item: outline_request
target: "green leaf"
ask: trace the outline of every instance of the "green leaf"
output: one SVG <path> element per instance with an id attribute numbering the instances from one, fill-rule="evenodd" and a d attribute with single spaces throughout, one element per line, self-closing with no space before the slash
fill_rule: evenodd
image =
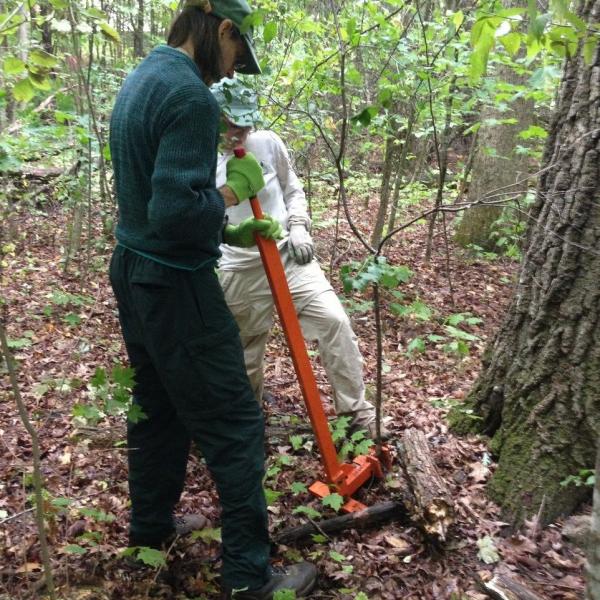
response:
<path id="1" fill-rule="evenodd" d="M 296 451 L 302 448 L 304 441 L 303 436 L 299 435 L 292 435 L 288 438 L 291 444 L 294 451 Z"/>
<path id="2" fill-rule="evenodd" d="M 500 42 L 506 50 L 511 56 L 515 56 L 518 52 L 521 44 L 521 34 L 516 32 L 512 32 L 514 33 L 509 33 L 498 38 Z"/>
<path id="3" fill-rule="evenodd" d="M 139 547 L 137 553 L 137 558 L 142 562 L 147 565 L 155 568 L 162 567 L 166 566 L 166 560 L 165 553 L 159 550 L 153 548 L 145 547 Z"/>
<path id="4" fill-rule="evenodd" d="M 75 544 L 69 544 L 63 548 L 65 552 L 73 554 L 77 554 L 82 555 L 88 552 L 89 551 L 85 548 L 79 545 Z"/>
<path id="5" fill-rule="evenodd" d="M 99 19 L 106 20 L 107 16 L 104 12 L 94 7 L 90 7 L 88 8 L 81 8 L 80 10 L 83 15 L 88 17 L 92 19 Z"/>
<path id="6" fill-rule="evenodd" d="M 305 506 L 300 506 L 293 509 L 292 514 L 304 514 L 313 519 L 319 519 L 322 515 L 318 511 L 311 507 Z"/>
<path id="7" fill-rule="evenodd" d="M 346 556 L 343 555 L 335 551 L 331 550 L 329 553 L 329 555 L 334 561 L 338 562 L 342 562 L 346 560 Z"/>
<path id="8" fill-rule="evenodd" d="M 297 596 L 295 590 L 286 588 L 282 588 L 275 591 L 273 595 L 273 600 L 296 600 Z"/>
<path id="9" fill-rule="evenodd" d="M 464 14 L 463 12 L 459 10 L 452 17 L 452 23 L 453 23 L 456 30 L 458 30 L 461 26 L 464 20 Z"/>
<path id="10" fill-rule="evenodd" d="M 264 488 L 264 492 L 267 505 L 269 506 L 275 503 L 282 494 L 282 493 L 272 489 L 265 487 Z"/>
<path id="11" fill-rule="evenodd" d="M 142 408 L 139 404 L 132 403 L 130 407 L 128 408 L 127 413 L 127 418 L 131 423 L 136 424 L 142 421 L 147 419 L 148 417 L 144 412 Z"/>
<path id="12" fill-rule="evenodd" d="M 526 129 L 519 132 L 518 135 L 521 139 L 528 139 L 535 138 L 544 139 L 548 137 L 548 133 L 543 127 L 532 125 Z"/>
<path id="13" fill-rule="evenodd" d="M 72 326 L 76 326 L 80 324 L 82 319 L 79 315 L 71 313 L 69 313 L 63 317 L 63 319 L 68 325 Z"/>
<path id="14" fill-rule="evenodd" d="M 358 123 L 366 127 L 371 123 L 373 117 L 377 115 L 378 111 L 377 107 L 373 106 L 370 106 L 365 108 L 359 113 L 351 118 L 351 122 Z"/>
<path id="15" fill-rule="evenodd" d="M 222 542 L 222 535 L 221 528 L 212 528 L 208 527 L 199 530 L 193 531 L 191 535 L 192 540 L 200 540 L 206 543 L 215 542 Z"/>
<path id="16" fill-rule="evenodd" d="M 28 62 L 38 67 L 41 67 L 45 69 L 51 69 L 57 65 L 59 61 L 56 57 L 43 50 L 39 49 L 34 49 L 29 52 L 28 58 Z"/>
<path id="17" fill-rule="evenodd" d="M 263 34 L 263 39 L 266 45 L 267 44 L 274 39 L 277 33 L 277 23 L 273 21 L 269 21 L 271 22 L 266 23 L 264 27 Z"/>
<path id="18" fill-rule="evenodd" d="M 341 495 L 336 493 L 332 493 L 322 498 L 322 505 L 330 507 L 337 512 L 339 511 L 344 503 L 344 499 Z"/>
<path id="19" fill-rule="evenodd" d="M 26 67 L 24 62 L 20 59 L 16 57 L 6 57 L 3 62 L 3 70 L 6 75 L 11 75 L 18 74 L 24 71 Z"/>
<path id="20" fill-rule="evenodd" d="M 311 536 L 312 540 L 316 543 L 325 543 L 329 540 L 328 539 L 327 537 L 321 534 L 312 534 Z"/>
<path id="21" fill-rule="evenodd" d="M 10 349 L 20 349 L 28 347 L 32 345 L 32 340 L 26 337 L 15 339 L 8 339 L 7 344 Z"/>
<path id="22" fill-rule="evenodd" d="M 550 13 L 545 13 L 547 14 L 540 15 L 531 21 L 530 28 L 530 33 L 534 39 L 539 40 L 543 34 L 546 26 L 551 20 L 551 16 Z"/>
<path id="23" fill-rule="evenodd" d="M 500 561 L 500 556 L 497 551 L 494 541 L 490 536 L 484 536 L 486 537 L 477 540 L 477 545 L 479 549 L 477 556 L 481 560 L 487 564 L 492 564 Z"/>
<path id="24" fill-rule="evenodd" d="M 304 483 L 298 482 L 293 482 L 290 487 L 291 491 L 295 494 L 303 493 L 307 492 L 307 487 Z"/>
<path id="25" fill-rule="evenodd" d="M 15 99 L 19 102 L 28 102 L 35 96 L 36 92 L 28 77 L 17 83 L 13 88 L 12 92 Z"/>
<path id="26" fill-rule="evenodd" d="M 475 341 L 479 339 L 478 337 L 474 335 L 464 331 L 456 327 L 450 325 L 446 325 L 445 329 L 449 335 L 457 339 L 468 341 Z"/>
<path id="27" fill-rule="evenodd" d="M 102 154 L 104 159 L 107 161 L 111 161 L 111 155 L 110 148 L 109 144 L 105 144 L 102 150 Z"/>
<path id="28" fill-rule="evenodd" d="M 132 367 L 115 366 L 112 370 L 111 375 L 113 382 L 118 385 L 131 390 L 135 384 L 135 371 Z"/>
<path id="29" fill-rule="evenodd" d="M 92 378 L 91 377 L 90 383 L 93 387 L 98 388 L 107 385 L 107 377 L 106 372 L 102 367 L 97 367 Z"/>
<path id="30" fill-rule="evenodd" d="M 365 455 L 368 453 L 369 449 L 374 443 L 373 439 L 368 438 L 363 440 L 359 443 L 355 445 L 354 450 L 355 455 Z"/>
<path id="31" fill-rule="evenodd" d="M 416 351 L 420 353 L 424 352 L 426 348 L 424 340 L 420 337 L 413 338 L 409 343 L 407 347 L 407 354 L 411 354 Z"/>
<path id="32" fill-rule="evenodd" d="M 110 41 L 117 43 L 121 42 L 118 32 L 111 27 L 107 23 L 103 21 L 99 25 L 102 34 Z"/>
<path id="33" fill-rule="evenodd" d="M 107 513 L 99 509 L 83 507 L 84 508 L 79 509 L 80 514 L 87 517 L 92 519 L 98 522 L 103 522 L 110 523 L 116 520 L 115 515 Z"/>

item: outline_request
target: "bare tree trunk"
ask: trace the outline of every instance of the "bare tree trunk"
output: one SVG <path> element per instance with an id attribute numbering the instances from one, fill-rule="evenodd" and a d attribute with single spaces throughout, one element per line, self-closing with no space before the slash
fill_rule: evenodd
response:
<path id="1" fill-rule="evenodd" d="M 136 23 L 134 31 L 134 36 L 133 40 L 134 44 L 134 57 L 144 57 L 144 0 L 137 0 L 138 7 Z"/>
<path id="2" fill-rule="evenodd" d="M 382 175 L 382 181 L 380 198 L 375 225 L 371 237 L 371 245 L 376 247 L 381 239 L 388 211 L 392 181 L 392 176 L 394 169 L 396 155 L 398 150 L 395 144 L 395 137 L 388 135 L 386 142 Z"/>
<path id="3" fill-rule="evenodd" d="M 488 487 L 492 497 L 502 505 L 506 515 L 517 523 L 544 505 L 542 520 L 548 523 L 559 515 L 571 513 L 589 493 L 584 487 L 560 486 L 561 481 L 594 463 L 597 438 L 600 427 L 600 291 L 600 94 L 600 50 L 597 46 L 591 64 L 584 63 L 581 42 L 578 54 L 566 63 L 557 105 L 543 159 L 543 173 L 540 179 L 527 237 L 521 275 L 506 320 L 484 357 L 484 367 L 467 402 L 482 420 L 463 419 L 459 410 L 452 415 L 458 429 L 467 429 L 466 420 L 493 437 L 492 448 L 500 463 Z M 600 0 L 587 0 L 582 6 L 582 18 L 591 24 L 600 20 Z"/>

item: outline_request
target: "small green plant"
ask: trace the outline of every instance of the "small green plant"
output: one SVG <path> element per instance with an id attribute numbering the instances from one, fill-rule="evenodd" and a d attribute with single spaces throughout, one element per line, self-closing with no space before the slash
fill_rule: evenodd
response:
<path id="1" fill-rule="evenodd" d="M 595 483 L 595 474 L 593 469 L 582 469 L 575 475 L 571 475 L 566 478 L 560 482 L 560 486 L 566 487 L 570 485 L 573 485 L 577 487 L 586 486 L 594 487 Z"/>
<path id="2" fill-rule="evenodd" d="M 428 343 L 439 344 L 443 344 L 441 349 L 450 354 L 456 354 L 463 357 L 469 354 L 470 350 L 470 342 L 479 341 L 479 337 L 459 327 L 459 325 L 465 326 L 471 326 L 476 325 L 482 322 L 481 318 L 472 316 L 470 313 L 455 313 L 444 320 L 442 324 L 443 334 L 430 334 L 413 338 L 407 346 L 407 354 L 410 355 L 416 352 L 424 352 Z"/>
<path id="3" fill-rule="evenodd" d="M 388 263 L 386 257 L 381 256 L 377 257 L 369 256 L 365 261 L 361 262 L 353 261 L 341 267 L 340 272 L 345 294 L 354 291 L 363 291 L 371 284 L 377 284 L 386 289 L 393 289 L 397 287 L 402 283 L 408 282 L 413 277 L 413 273 L 407 266 L 393 266 Z"/>
<path id="4" fill-rule="evenodd" d="M 152 568 L 160 568 L 166 566 L 166 553 L 159 550 L 143 546 L 134 546 L 126 549 L 122 552 L 122 556 L 129 556 Z"/>
<path id="5" fill-rule="evenodd" d="M 95 372 L 87 387 L 87 395 L 90 403 L 74 405 L 72 413 L 74 417 L 87 423 L 95 424 L 108 415 L 115 416 L 125 416 L 134 423 L 146 418 L 140 406 L 133 402 L 132 391 L 135 384 L 133 368 L 116 366 L 108 374 L 105 369 L 98 367 Z"/>
<path id="6" fill-rule="evenodd" d="M 297 596 L 295 590 L 291 589 L 281 589 L 274 592 L 273 600 L 296 600 Z"/>

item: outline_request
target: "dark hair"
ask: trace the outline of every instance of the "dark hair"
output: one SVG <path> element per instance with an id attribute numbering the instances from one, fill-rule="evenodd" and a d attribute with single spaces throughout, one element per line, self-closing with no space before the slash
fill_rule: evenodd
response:
<path id="1" fill-rule="evenodd" d="M 194 49 L 194 60 L 201 72 L 203 80 L 208 84 L 217 82 L 222 78 L 221 67 L 221 52 L 218 37 L 218 29 L 223 19 L 194 6 L 187 6 L 176 18 L 172 24 L 167 39 L 167 45 L 174 47 L 181 47 L 191 38 Z M 232 29 L 232 35 L 241 39 L 241 34 L 235 25 Z"/>

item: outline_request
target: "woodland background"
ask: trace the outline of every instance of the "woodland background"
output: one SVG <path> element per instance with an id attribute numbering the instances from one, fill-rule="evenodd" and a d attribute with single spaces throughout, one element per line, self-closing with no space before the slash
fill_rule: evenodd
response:
<path id="1" fill-rule="evenodd" d="M 275 535 L 289 525 L 315 521 L 318 531 L 301 543 L 280 544 L 279 553 L 291 562 L 302 557 L 318 562 L 321 598 L 493 598 L 489 580 L 522 584 L 518 598 L 583 598 L 585 549 L 589 560 L 588 598 L 600 599 L 600 501 L 590 519 L 600 419 L 599 207 L 600 197 L 600 4 L 599 0 L 358 2 L 258 0 L 246 25 L 253 26 L 264 76 L 245 80 L 259 92 L 265 123 L 285 140 L 306 190 L 319 259 L 344 302 L 360 340 L 370 397 L 391 417 L 397 454 L 406 431 L 421 431 L 452 504 L 453 516 L 441 535 L 431 536 L 408 514 L 382 526 L 327 535 L 318 530 L 318 521 L 335 516 L 342 499 L 312 500 L 306 487 L 319 476 L 319 460 L 279 327 L 269 345 L 267 384 L 275 399 L 266 406 L 269 457 L 265 486 Z M 179 540 L 167 555 L 142 549 L 138 554 L 149 569 L 132 572 L 124 563 L 128 506 L 123 416 L 129 412 L 134 375 L 127 367 L 107 273 L 116 216 L 108 139 L 110 109 L 124 77 L 163 37 L 179 5 L 169 1 L 0 1 L 0 246 L 1 376 L 0 598 L 217 598 L 218 502 L 201 457 L 193 456 L 181 512 L 205 512 L 215 525 L 189 539 Z M 410 508 L 412 495 L 399 459 L 391 472 L 360 493 L 368 505 L 393 499 Z M 332 418 L 332 431 L 342 457 L 366 452 L 369 444 L 361 434 L 349 437 L 347 420 Z M 324 401 L 329 406 L 329 390 L 314 347 L 310 349 Z"/>

